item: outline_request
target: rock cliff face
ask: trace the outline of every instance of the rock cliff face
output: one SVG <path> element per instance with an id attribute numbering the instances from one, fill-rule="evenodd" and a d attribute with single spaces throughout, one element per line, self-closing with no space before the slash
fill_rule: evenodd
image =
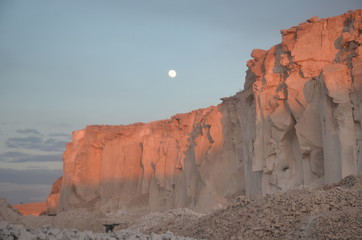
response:
<path id="1" fill-rule="evenodd" d="M 233 124 L 223 117 L 221 106 L 193 111 L 191 113 L 175 115 L 169 120 L 159 121 L 146 124 L 139 123 L 127 126 L 89 126 L 85 129 L 73 133 L 73 141 L 67 145 L 64 155 L 64 173 L 59 205 L 60 210 L 80 207 L 97 208 L 104 210 L 119 208 L 123 206 L 133 207 L 142 206 L 147 206 L 152 209 L 169 209 L 179 207 L 189 207 L 204 210 L 220 206 L 226 202 L 224 196 L 243 190 L 242 179 L 243 173 L 240 155 L 235 146 L 237 139 L 223 138 L 230 133 L 223 132 L 224 126 Z M 230 151 L 222 150 L 226 146 Z"/>
<path id="2" fill-rule="evenodd" d="M 268 193 L 289 188 L 302 184 L 314 186 L 335 182 L 348 175 L 362 171 L 362 137 L 361 126 L 362 108 L 361 104 L 362 98 L 362 36 L 362 10 L 357 10 L 340 16 L 320 20 L 316 17 L 310 19 L 296 27 L 281 31 L 282 35 L 282 43 L 272 47 L 269 51 L 257 50 L 252 51 L 253 59 L 248 62 L 249 70 L 245 86 L 253 86 L 256 113 L 255 134 L 253 139 L 244 139 L 253 141 L 253 148 L 249 151 L 248 158 L 242 158 L 248 168 L 245 177 L 246 190 L 247 194 L 258 193 Z"/>
<path id="3" fill-rule="evenodd" d="M 264 194 L 286 189 L 303 184 L 317 186 L 338 181 L 347 175 L 362 172 L 362 131 L 361 127 L 362 103 L 362 10 L 356 10 L 336 17 L 325 19 L 312 18 L 296 27 L 282 31 L 282 42 L 267 51 L 256 49 L 252 52 L 253 59 L 248 61 L 248 68 L 244 90 L 231 97 L 222 99 L 222 104 L 184 114 L 175 115 L 171 119 L 144 124 L 140 123 L 126 126 L 91 126 L 73 133 L 73 142 L 67 144 L 64 156 L 64 174 L 60 191 L 59 211 L 80 207 L 99 208 L 105 210 L 123 207 L 147 206 L 151 209 L 167 209 L 179 207 L 188 207 L 203 211 L 223 205 L 228 195 L 245 192 L 249 194 Z"/>

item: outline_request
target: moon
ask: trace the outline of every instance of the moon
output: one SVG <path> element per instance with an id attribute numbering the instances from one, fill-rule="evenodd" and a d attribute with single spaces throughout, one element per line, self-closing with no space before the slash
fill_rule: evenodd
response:
<path id="1" fill-rule="evenodd" d="M 171 70 L 168 72 L 168 76 L 171 78 L 175 78 L 176 76 L 176 71 L 175 70 Z"/>

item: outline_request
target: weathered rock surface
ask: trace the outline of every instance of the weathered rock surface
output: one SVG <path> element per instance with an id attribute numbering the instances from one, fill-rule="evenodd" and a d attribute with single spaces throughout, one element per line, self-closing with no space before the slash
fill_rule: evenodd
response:
<path id="1" fill-rule="evenodd" d="M 126 126 L 89 126 L 73 133 L 73 141 L 67 145 L 64 155 L 64 174 L 62 182 L 58 209 L 62 211 L 80 207 L 107 210 L 123 207 L 137 207 L 144 206 L 155 210 L 187 207 L 201 211 L 216 208 L 225 204 L 228 196 L 244 192 L 248 194 L 266 194 L 303 185 L 315 187 L 335 182 L 348 175 L 362 172 L 362 130 L 361 126 L 362 112 L 362 36 L 362 10 L 355 10 L 339 16 L 326 19 L 311 18 L 298 26 L 282 31 L 282 42 L 268 50 L 255 49 L 251 54 L 253 59 L 248 61 L 248 69 L 243 90 L 232 97 L 224 98 L 222 104 L 184 114 L 178 114 L 170 119 L 146 124 L 139 123 Z"/>
<path id="2" fill-rule="evenodd" d="M 241 137 L 230 138 L 230 134 L 235 135 L 238 131 L 233 133 L 225 132 L 234 130 L 238 127 L 225 128 L 225 125 L 239 124 L 237 118 L 230 122 L 230 117 L 226 118 L 222 111 L 221 106 L 193 111 L 192 113 L 174 115 L 171 119 L 144 124 L 140 123 L 126 126 L 89 126 L 85 129 L 73 132 L 73 142 L 66 145 L 66 150 L 63 155 L 64 163 L 64 173 L 59 204 L 60 211 L 81 207 L 106 210 L 119 208 L 123 206 L 134 207 L 140 207 L 145 206 L 151 209 L 168 209 L 186 207 L 197 209 L 201 211 L 219 207 L 226 203 L 225 195 L 243 190 L 242 180 L 243 172 L 240 155 L 236 147 L 236 142 Z M 231 150 L 225 152 L 226 147 Z"/>
<path id="3" fill-rule="evenodd" d="M 244 138 L 245 141 L 253 141 L 253 147 L 249 149 L 249 154 L 243 158 L 246 167 L 245 182 L 247 194 L 260 193 L 264 194 L 286 189 L 303 184 L 313 186 L 320 186 L 324 184 L 335 182 L 348 175 L 357 173 L 362 171 L 362 135 L 361 128 L 362 106 L 362 50 L 361 46 L 362 40 L 361 34 L 362 28 L 362 10 L 356 10 L 339 16 L 321 20 L 313 19 L 287 30 L 282 30 L 282 43 L 272 47 L 269 51 L 254 50 L 252 54 L 253 59 L 248 62 L 249 69 L 246 81 L 246 86 L 253 86 L 256 113 L 255 134 L 251 139 Z"/>

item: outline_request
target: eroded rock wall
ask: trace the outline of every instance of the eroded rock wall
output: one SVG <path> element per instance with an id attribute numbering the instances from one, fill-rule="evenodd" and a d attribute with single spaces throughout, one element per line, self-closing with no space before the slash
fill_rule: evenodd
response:
<path id="1" fill-rule="evenodd" d="M 236 135 L 235 140 L 223 136 L 227 133 L 228 126 L 239 125 L 238 119 L 222 113 L 221 106 L 198 110 L 185 114 L 178 114 L 168 120 L 158 121 L 146 124 L 138 123 L 126 126 L 89 126 L 85 129 L 73 132 L 73 142 L 67 144 L 63 157 L 64 161 L 64 173 L 59 205 L 60 211 L 78 207 L 99 208 L 103 210 L 115 209 L 122 207 L 134 207 L 147 206 L 151 209 L 169 209 L 183 207 L 190 207 L 201 211 L 219 207 L 226 203 L 225 196 L 243 190 L 242 180 L 243 172 L 240 155 L 235 151 L 238 140 Z M 232 134 L 238 135 L 238 130 Z"/>
<path id="2" fill-rule="evenodd" d="M 252 53 L 253 59 L 248 62 L 249 69 L 246 85 L 253 88 L 255 100 L 256 116 L 255 137 L 252 150 L 244 160 L 246 165 L 251 165 L 251 173 L 246 174 L 246 188 L 247 194 L 260 193 L 264 194 L 290 188 L 294 186 L 304 184 L 312 186 L 318 186 L 338 181 L 345 176 L 362 172 L 361 142 L 362 60 L 361 36 L 362 28 L 362 10 L 355 10 L 339 16 L 320 20 L 316 17 L 310 19 L 306 22 L 286 30 L 282 30 L 282 43 L 277 45 L 267 51 L 255 49 Z M 252 176 L 258 178 L 259 182 L 253 182 Z"/>

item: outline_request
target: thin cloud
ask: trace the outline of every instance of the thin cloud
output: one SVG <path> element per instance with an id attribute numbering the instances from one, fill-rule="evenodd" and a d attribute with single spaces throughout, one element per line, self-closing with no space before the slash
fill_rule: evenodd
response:
<path id="1" fill-rule="evenodd" d="M 24 157 L 16 159 L 14 159 L 10 162 L 14 163 L 18 163 L 33 162 L 61 162 L 62 160 L 61 154 L 57 154 L 59 155 L 31 155 Z"/>
<path id="2" fill-rule="evenodd" d="M 31 165 L 26 167 L 28 168 L 26 169 L 43 169 L 43 167 L 41 166 L 37 166 Z"/>
<path id="3" fill-rule="evenodd" d="M 5 144 L 8 148 L 15 148 L 34 149 L 40 149 L 43 141 L 42 137 L 36 136 L 28 136 L 26 137 L 18 137 L 8 138 Z"/>
<path id="4" fill-rule="evenodd" d="M 61 123 L 53 123 L 47 124 L 50 126 L 57 128 L 72 128 L 72 125 L 68 123 L 63 122 Z"/>
<path id="5" fill-rule="evenodd" d="M 20 129 L 16 130 L 17 133 L 26 134 L 41 135 L 42 135 L 38 130 L 34 129 L 29 129 L 30 128 L 26 129 Z"/>
<path id="6" fill-rule="evenodd" d="M 35 162 L 58 162 L 62 161 L 62 155 L 60 154 L 56 154 L 38 155 L 28 154 L 17 152 L 6 152 L 1 154 L 0 155 L 0 162 L 16 163 Z"/>
<path id="7" fill-rule="evenodd" d="M 54 138 L 50 138 L 43 142 L 39 149 L 43 151 L 59 152 L 64 151 L 67 141 L 55 139 Z"/>
<path id="8" fill-rule="evenodd" d="M 8 169 L 0 168 L 0 183 L 11 183 L 28 185 L 33 184 L 51 184 L 58 178 L 62 175 L 62 170 L 34 169 L 22 170 Z"/>
<path id="9" fill-rule="evenodd" d="M 65 137 L 69 139 L 71 138 L 71 134 L 61 133 L 50 133 L 49 136 L 54 137 Z"/>
<path id="10" fill-rule="evenodd" d="M 18 152 L 7 152 L 0 154 L 0 159 L 3 158 L 14 158 L 26 156 L 26 154 Z"/>
<path id="11" fill-rule="evenodd" d="M 67 142 L 66 140 L 60 140 L 55 138 L 51 138 L 47 139 L 44 142 L 44 138 L 40 136 L 29 136 L 25 137 L 16 137 L 8 138 L 5 142 L 5 146 L 9 148 L 16 149 L 27 149 L 40 150 L 46 152 L 63 152 L 65 148 L 65 146 Z"/>

